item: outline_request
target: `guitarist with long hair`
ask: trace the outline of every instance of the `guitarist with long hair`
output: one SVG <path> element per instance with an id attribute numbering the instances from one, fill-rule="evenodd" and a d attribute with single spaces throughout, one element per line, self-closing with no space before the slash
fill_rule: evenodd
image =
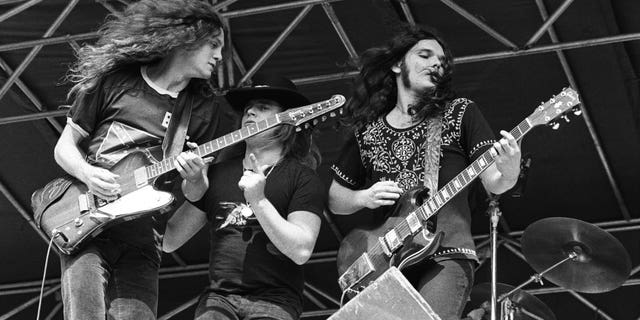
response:
<path id="1" fill-rule="evenodd" d="M 191 104 L 187 135 L 191 142 L 205 142 L 223 134 L 224 125 L 233 123 L 233 112 L 215 96 L 210 80 L 216 65 L 222 59 L 221 50 L 224 44 L 224 31 L 220 18 L 208 2 L 196 0 L 142 0 L 131 4 L 122 12 L 109 17 L 100 30 L 100 38 L 95 44 L 83 46 L 78 53 L 78 60 L 70 70 L 69 79 L 75 84 L 68 95 L 75 99 L 67 117 L 67 123 L 55 148 L 55 159 L 63 169 L 86 185 L 91 193 L 107 201 L 118 199 L 121 187 L 116 179 L 119 175 L 108 170 L 133 151 L 140 151 L 154 161 L 162 160 L 162 145 L 173 111 Z M 162 231 L 157 216 L 150 215 L 113 226 L 85 244 L 80 251 L 72 255 L 61 255 L 61 285 L 65 319 L 156 319 L 158 284 L 158 269 L 160 264 Z M 199 183 L 201 175 L 188 175 L 186 170 L 202 161 L 189 153 L 182 153 L 175 164 L 184 179 L 183 187 Z"/>
<path id="2" fill-rule="evenodd" d="M 348 215 L 365 208 L 371 209 L 371 214 L 362 215 L 362 224 L 382 224 L 401 196 L 411 189 L 431 184 L 431 190 L 443 186 L 488 149 L 492 148 L 497 160 L 479 176 L 485 188 L 492 193 L 500 194 L 511 188 L 516 182 L 519 173 L 520 149 L 514 137 L 505 131 L 501 131 L 502 138 L 496 142 L 493 133 L 474 102 L 456 96 L 452 89 L 452 54 L 443 40 L 432 30 L 419 26 L 403 26 L 400 32 L 383 46 L 369 49 L 362 54 L 359 61 L 360 72 L 356 79 L 353 94 L 345 108 L 344 123 L 353 128 L 353 135 L 347 140 L 338 160 L 332 167 L 333 179 L 329 192 L 329 208 L 336 214 Z M 427 225 L 431 232 L 443 231 L 444 235 L 439 248 L 427 258 L 402 271 L 439 316 L 443 319 L 460 319 L 474 280 L 474 267 L 477 261 L 470 229 L 471 220 L 467 189 L 448 202 Z"/>

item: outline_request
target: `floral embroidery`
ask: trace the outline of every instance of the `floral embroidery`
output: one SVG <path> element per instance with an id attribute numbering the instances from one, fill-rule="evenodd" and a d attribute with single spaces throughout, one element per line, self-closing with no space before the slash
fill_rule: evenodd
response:
<path id="1" fill-rule="evenodd" d="M 494 140 L 484 140 L 475 145 L 469 153 L 468 156 L 471 158 L 477 151 L 485 146 L 489 145 L 490 147 L 496 141 Z"/>
<path id="2" fill-rule="evenodd" d="M 351 185 L 354 186 L 356 185 L 355 181 L 343 173 L 336 165 L 332 165 L 331 168 L 339 178 Z"/>
<path id="3" fill-rule="evenodd" d="M 425 140 L 428 128 L 428 121 L 424 121 L 409 129 L 399 130 L 389 126 L 382 117 L 366 126 L 356 135 L 362 163 L 369 170 L 381 173 L 386 179 L 396 181 L 402 189 L 406 191 L 422 183 L 424 178 Z M 460 142 L 462 127 L 462 119 L 467 106 L 473 102 L 464 98 L 457 98 L 450 103 L 444 113 L 442 126 L 442 145 L 450 145 L 463 150 Z M 350 184 L 355 185 L 354 180 L 348 179 L 336 166 L 332 166 L 333 171 L 341 178 Z"/>

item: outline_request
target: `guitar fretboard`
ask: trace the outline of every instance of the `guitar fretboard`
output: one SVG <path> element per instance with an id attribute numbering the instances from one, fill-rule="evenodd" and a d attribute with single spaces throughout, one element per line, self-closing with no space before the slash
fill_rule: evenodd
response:
<path id="1" fill-rule="evenodd" d="M 496 161 L 493 156 L 491 150 L 487 150 L 470 165 L 440 189 L 436 194 L 432 196 L 414 211 L 424 220 L 428 219 L 432 216 L 450 200 L 478 177 L 486 169 Z M 532 128 L 527 118 L 509 132 L 514 137 L 517 142 Z"/>
<path id="2" fill-rule="evenodd" d="M 278 115 L 275 115 L 259 122 L 250 124 L 240 129 L 211 141 L 204 143 L 191 151 L 201 157 L 204 157 L 212 153 L 242 141 L 265 130 L 269 129 L 276 126 L 281 123 Z M 176 168 L 174 164 L 177 156 L 173 156 L 165 159 L 154 164 L 145 167 L 146 172 L 148 179 L 153 179 Z"/>

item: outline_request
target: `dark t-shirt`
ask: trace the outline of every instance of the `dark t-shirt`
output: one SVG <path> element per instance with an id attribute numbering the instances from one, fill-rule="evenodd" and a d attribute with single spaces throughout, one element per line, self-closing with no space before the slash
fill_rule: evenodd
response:
<path id="1" fill-rule="evenodd" d="M 192 83 L 179 93 L 178 98 L 173 98 L 166 94 L 160 94 L 146 83 L 141 74 L 140 65 L 118 71 L 103 77 L 91 91 L 78 94 L 68 115 L 68 124 L 85 136 L 81 146 L 86 151 L 88 163 L 109 169 L 133 150 L 146 150 L 151 161 L 158 161 L 162 159 L 161 147 L 171 111 L 177 103 L 193 103 L 188 132 L 189 140 L 199 144 L 229 132 L 235 124 L 234 113 L 219 97 L 202 95 L 200 89 Z M 156 217 L 148 216 L 111 227 L 99 236 L 114 238 L 145 249 L 158 250 L 160 242 Z"/>
<path id="2" fill-rule="evenodd" d="M 242 155 L 212 166 L 209 171 L 210 187 L 204 197 L 194 204 L 206 213 L 210 224 L 210 290 L 220 294 L 236 294 L 254 297 L 294 308 L 299 315 L 302 307 L 303 267 L 295 263 L 279 251 L 266 235 L 245 199 L 243 193 L 237 184 L 243 173 Z M 272 169 L 267 169 L 268 174 L 265 189 L 265 196 L 277 210 L 283 218 L 296 211 L 308 211 L 320 216 L 324 207 L 324 196 L 322 182 L 314 171 L 293 159 L 284 159 Z"/>
<path id="3" fill-rule="evenodd" d="M 383 117 L 363 127 L 348 140 L 337 163 L 332 166 L 333 178 L 343 186 L 356 190 L 367 188 L 378 181 L 396 181 L 404 191 L 423 186 L 424 174 L 425 141 L 428 121 L 424 121 L 411 127 L 403 129 L 392 128 Z M 460 98 L 452 101 L 444 114 L 440 166 L 438 184 L 440 188 L 452 179 L 491 146 L 494 141 L 493 132 L 475 104 L 468 99 Z M 437 222 L 437 231 L 445 231 L 441 250 L 453 248 L 475 249 L 470 230 L 470 210 L 468 200 L 468 189 L 464 189 L 441 209 L 436 216 Z M 365 216 L 364 224 L 377 225 L 383 222 L 385 216 L 392 208 L 382 207 Z M 474 255 L 467 252 L 461 256 L 474 259 Z"/>

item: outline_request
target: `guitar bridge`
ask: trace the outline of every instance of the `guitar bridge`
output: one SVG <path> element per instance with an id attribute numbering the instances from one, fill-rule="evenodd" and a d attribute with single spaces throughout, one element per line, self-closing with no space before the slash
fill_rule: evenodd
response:
<path id="1" fill-rule="evenodd" d="M 366 252 L 355 261 L 349 267 L 340 277 L 338 280 L 338 283 L 341 288 L 343 292 L 358 283 L 367 276 L 375 271 L 375 268 Z"/>

